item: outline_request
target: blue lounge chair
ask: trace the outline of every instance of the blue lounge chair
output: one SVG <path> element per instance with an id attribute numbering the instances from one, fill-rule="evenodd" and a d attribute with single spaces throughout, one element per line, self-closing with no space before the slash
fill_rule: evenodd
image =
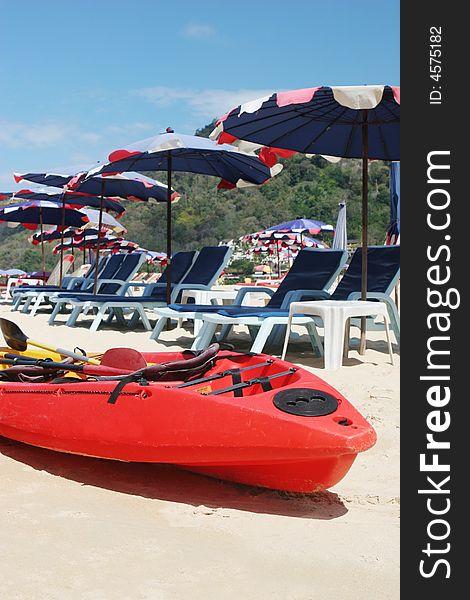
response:
<path id="1" fill-rule="evenodd" d="M 64 277 L 62 287 L 55 285 L 31 286 L 22 286 L 12 290 L 12 304 L 13 302 L 12 312 L 21 308 L 21 312 L 27 313 L 31 306 L 31 316 L 34 316 L 41 304 L 48 302 L 50 294 L 62 291 L 74 291 L 86 288 L 93 282 L 95 270 L 95 261 L 90 266 L 85 275 L 79 277 L 71 275 Z M 101 257 L 99 263 L 98 270 L 100 276 L 107 264 L 111 259 L 111 257 Z M 111 263 L 115 266 L 114 271 L 118 266 L 118 262 L 114 259 Z M 112 274 L 111 270 L 108 275 Z"/>
<path id="2" fill-rule="evenodd" d="M 198 251 L 181 251 L 176 253 L 172 256 L 171 267 L 171 278 L 172 286 L 180 283 L 184 278 L 191 268 L 198 255 Z M 123 307 L 121 298 L 115 298 L 115 304 L 112 308 L 108 303 L 106 310 L 110 313 L 106 322 L 111 322 L 114 317 L 122 327 L 132 328 L 136 325 L 139 319 L 139 313 L 132 307 Z M 135 300 L 150 298 L 160 298 L 164 302 L 166 298 L 167 276 L 168 272 L 166 267 L 158 281 L 152 284 L 139 283 L 132 283 L 132 288 L 137 287 L 144 287 L 142 295 L 135 298 Z M 132 317 L 126 320 L 125 312 L 132 312 Z M 126 300 L 131 300 L 133 298 L 124 293 Z M 100 326 L 97 322 L 96 327 Z"/>
<path id="3" fill-rule="evenodd" d="M 288 312 L 288 308 L 291 302 L 312 299 L 312 294 L 320 290 L 327 290 L 331 286 L 347 259 L 347 252 L 341 250 L 305 249 L 299 253 L 278 289 L 274 291 L 268 288 L 257 287 L 245 287 L 238 292 L 233 304 L 228 306 L 172 304 L 167 308 L 155 309 L 160 316 L 152 335 L 152 339 L 157 339 L 165 326 L 167 319 L 184 317 L 192 319 L 205 319 L 207 314 L 216 314 L 225 315 L 234 313 L 238 317 L 248 314 L 267 312 L 268 315 L 273 311 L 283 310 Z M 265 293 L 271 296 L 266 307 L 241 306 L 245 297 L 249 292 Z M 227 323 L 227 328 L 223 328 L 223 337 L 227 336 L 232 325 Z M 279 330 L 275 335 L 280 335 Z"/>
<path id="4" fill-rule="evenodd" d="M 286 326 L 289 314 L 287 301 L 280 308 L 269 306 L 262 308 L 245 306 L 219 307 L 218 311 L 199 315 L 205 321 L 191 349 L 197 350 L 208 346 L 219 324 L 223 326 L 219 340 L 225 339 L 234 324 L 243 324 L 259 330 L 251 348 L 251 352 L 261 352 L 274 328 L 278 325 Z M 400 333 L 399 316 L 395 305 L 390 295 L 398 281 L 400 272 L 400 246 L 373 246 L 368 248 L 368 284 L 367 299 L 385 302 L 387 306 L 391 325 L 398 343 Z M 355 252 L 348 268 L 332 295 L 321 289 L 312 290 L 302 298 L 295 298 L 295 301 L 320 299 L 343 300 L 358 300 L 361 295 L 361 277 L 362 249 L 358 248 Z M 294 315 L 293 324 L 306 325 L 314 348 L 323 351 L 313 317 Z M 278 334 L 274 341 L 281 341 Z"/>
<path id="5" fill-rule="evenodd" d="M 166 283 L 159 282 L 145 287 L 143 296 L 133 297 L 123 295 L 126 289 L 119 295 L 83 295 L 73 301 L 76 306 L 86 304 L 87 309 L 95 307 L 98 311 L 90 327 L 90 331 L 96 331 L 103 319 L 111 319 L 115 316 L 120 323 L 130 328 L 134 328 L 140 318 L 147 331 L 152 329 L 145 310 L 161 306 L 166 306 Z M 171 299 L 175 301 L 179 296 L 182 290 L 191 289 L 209 290 L 218 278 L 230 258 L 231 249 L 226 246 L 208 247 L 203 248 L 199 253 L 181 282 L 172 283 Z M 125 321 L 124 311 L 132 310 L 132 316 Z M 73 312 L 67 323 L 73 325 Z M 173 257 L 172 270 L 172 282 L 174 274 L 174 259 Z M 128 287 L 135 285 L 131 283 Z"/>
<path id="6" fill-rule="evenodd" d="M 126 254 L 121 253 L 111 256 L 106 266 L 99 277 L 97 284 L 97 288 L 98 292 L 96 296 L 119 293 L 133 277 L 145 259 L 145 254 L 136 251 L 136 253 Z M 93 296 L 93 292 L 94 282 L 90 282 L 86 289 L 68 292 L 68 291 L 57 293 L 57 292 L 50 296 L 49 301 L 55 306 L 48 322 L 50 325 L 54 324 L 57 315 L 64 306 L 71 305 L 73 309 L 68 321 L 74 324 L 83 307 L 83 303 L 76 302 L 77 299 Z"/>

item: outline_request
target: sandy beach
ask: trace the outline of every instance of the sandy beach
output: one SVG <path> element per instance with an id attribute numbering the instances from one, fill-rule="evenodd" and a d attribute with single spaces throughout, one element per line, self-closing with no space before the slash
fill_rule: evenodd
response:
<path id="1" fill-rule="evenodd" d="M 0 599 L 11 600 L 206 600 L 216 598 L 227 600 L 396 600 L 399 596 L 399 355 L 395 353 L 395 367 L 388 362 L 384 332 L 368 333 L 368 348 L 364 357 L 352 350 L 346 365 L 337 371 L 324 371 L 321 359 L 314 358 L 307 335 L 290 344 L 287 359 L 323 377 L 345 395 L 376 429 L 379 441 L 370 451 L 360 454 L 346 478 L 328 492 L 310 496 L 283 493 L 218 481 L 167 466 L 119 463 L 51 452 L 0 438 L 1 493 L 0 498 Z M 30 337 L 70 348 L 80 347 L 99 352 L 118 345 L 148 350 L 189 347 L 191 343 L 190 327 L 165 332 L 161 344 L 150 340 L 148 331 L 121 332 L 105 327 L 91 335 L 86 327 L 48 326 L 46 312 L 33 317 L 10 311 L 10 306 L 2 305 L 0 315 L 15 321 Z M 248 349 L 248 336 L 241 328 L 237 335 L 237 349 Z"/>

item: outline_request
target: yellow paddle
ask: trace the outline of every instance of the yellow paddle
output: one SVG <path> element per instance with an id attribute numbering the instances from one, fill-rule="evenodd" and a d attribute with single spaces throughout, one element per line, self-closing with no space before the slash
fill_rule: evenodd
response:
<path id="1" fill-rule="evenodd" d="M 45 343 L 28 338 L 20 328 L 13 322 L 4 318 L 0 318 L 0 328 L 3 334 L 5 340 L 9 347 L 20 352 L 24 352 L 29 344 L 33 346 L 65 356 L 70 357 L 76 360 L 93 364 L 98 365 L 101 363 L 97 360 L 62 348 L 56 348 L 46 345 Z"/>

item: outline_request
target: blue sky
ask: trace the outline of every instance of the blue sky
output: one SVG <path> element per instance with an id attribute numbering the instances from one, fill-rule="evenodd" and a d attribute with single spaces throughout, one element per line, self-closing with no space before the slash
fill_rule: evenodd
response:
<path id="1" fill-rule="evenodd" d="M 105 159 L 110 151 L 162 131 L 169 125 L 181 133 L 192 133 L 237 104 L 275 91 L 320 85 L 399 84 L 399 0 L 296 0 L 272 0 L 263 2 L 251 0 L 135 0 L 2 0 L 0 7 L 1 36 L 0 41 L 0 81 L 2 92 L 0 116 L 0 191 L 17 190 L 11 172 L 48 170 L 65 165 L 88 164 Z"/>

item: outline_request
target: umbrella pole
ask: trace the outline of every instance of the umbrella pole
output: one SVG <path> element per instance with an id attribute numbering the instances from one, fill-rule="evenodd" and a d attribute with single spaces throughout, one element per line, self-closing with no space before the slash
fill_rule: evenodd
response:
<path id="1" fill-rule="evenodd" d="M 84 230 L 83 237 L 83 264 L 86 264 L 86 237 L 85 232 Z"/>
<path id="2" fill-rule="evenodd" d="M 100 244 L 100 234 L 102 225 L 103 203 L 104 191 L 105 185 L 104 178 L 102 178 L 101 186 L 100 207 L 98 229 L 98 234 L 96 247 L 95 268 L 93 294 L 96 295 L 97 293 L 98 275 L 98 271 Z"/>
<path id="3" fill-rule="evenodd" d="M 64 236 L 65 214 L 65 186 L 62 193 L 61 221 L 61 237 L 60 260 L 60 270 L 59 289 L 62 289 L 63 275 L 63 255 L 64 251 L 63 247 L 64 243 Z"/>
<path id="4" fill-rule="evenodd" d="M 43 282 L 45 282 L 45 254 L 44 241 L 43 220 L 42 206 L 40 206 L 39 217 L 40 215 L 40 223 L 41 245 L 42 265 L 43 277 Z"/>
<path id="5" fill-rule="evenodd" d="M 277 266 L 278 278 L 279 280 L 281 276 L 280 265 L 279 246 L 279 242 L 280 241 L 276 240 L 276 244 L 277 260 Z"/>
<path id="6" fill-rule="evenodd" d="M 167 256 L 166 279 L 166 300 L 167 304 L 171 304 L 171 265 L 172 239 L 171 241 L 172 233 L 172 212 L 171 199 L 172 191 L 171 193 L 172 183 L 172 156 L 171 151 L 168 151 L 167 168 L 167 210 L 166 217 L 167 215 L 166 246 Z"/>
<path id="7" fill-rule="evenodd" d="M 368 236 L 368 110 L 363 110 L 362 137 L 362 266 L 361 289 L 361 300 L 364 301 L 367 299 L 367 279 L 368 275 L 367 268 Z M 359 350 L 360 355 L 365 354 L 366 344 L 366 317 L 361 317 L 361 328 Z"/>

